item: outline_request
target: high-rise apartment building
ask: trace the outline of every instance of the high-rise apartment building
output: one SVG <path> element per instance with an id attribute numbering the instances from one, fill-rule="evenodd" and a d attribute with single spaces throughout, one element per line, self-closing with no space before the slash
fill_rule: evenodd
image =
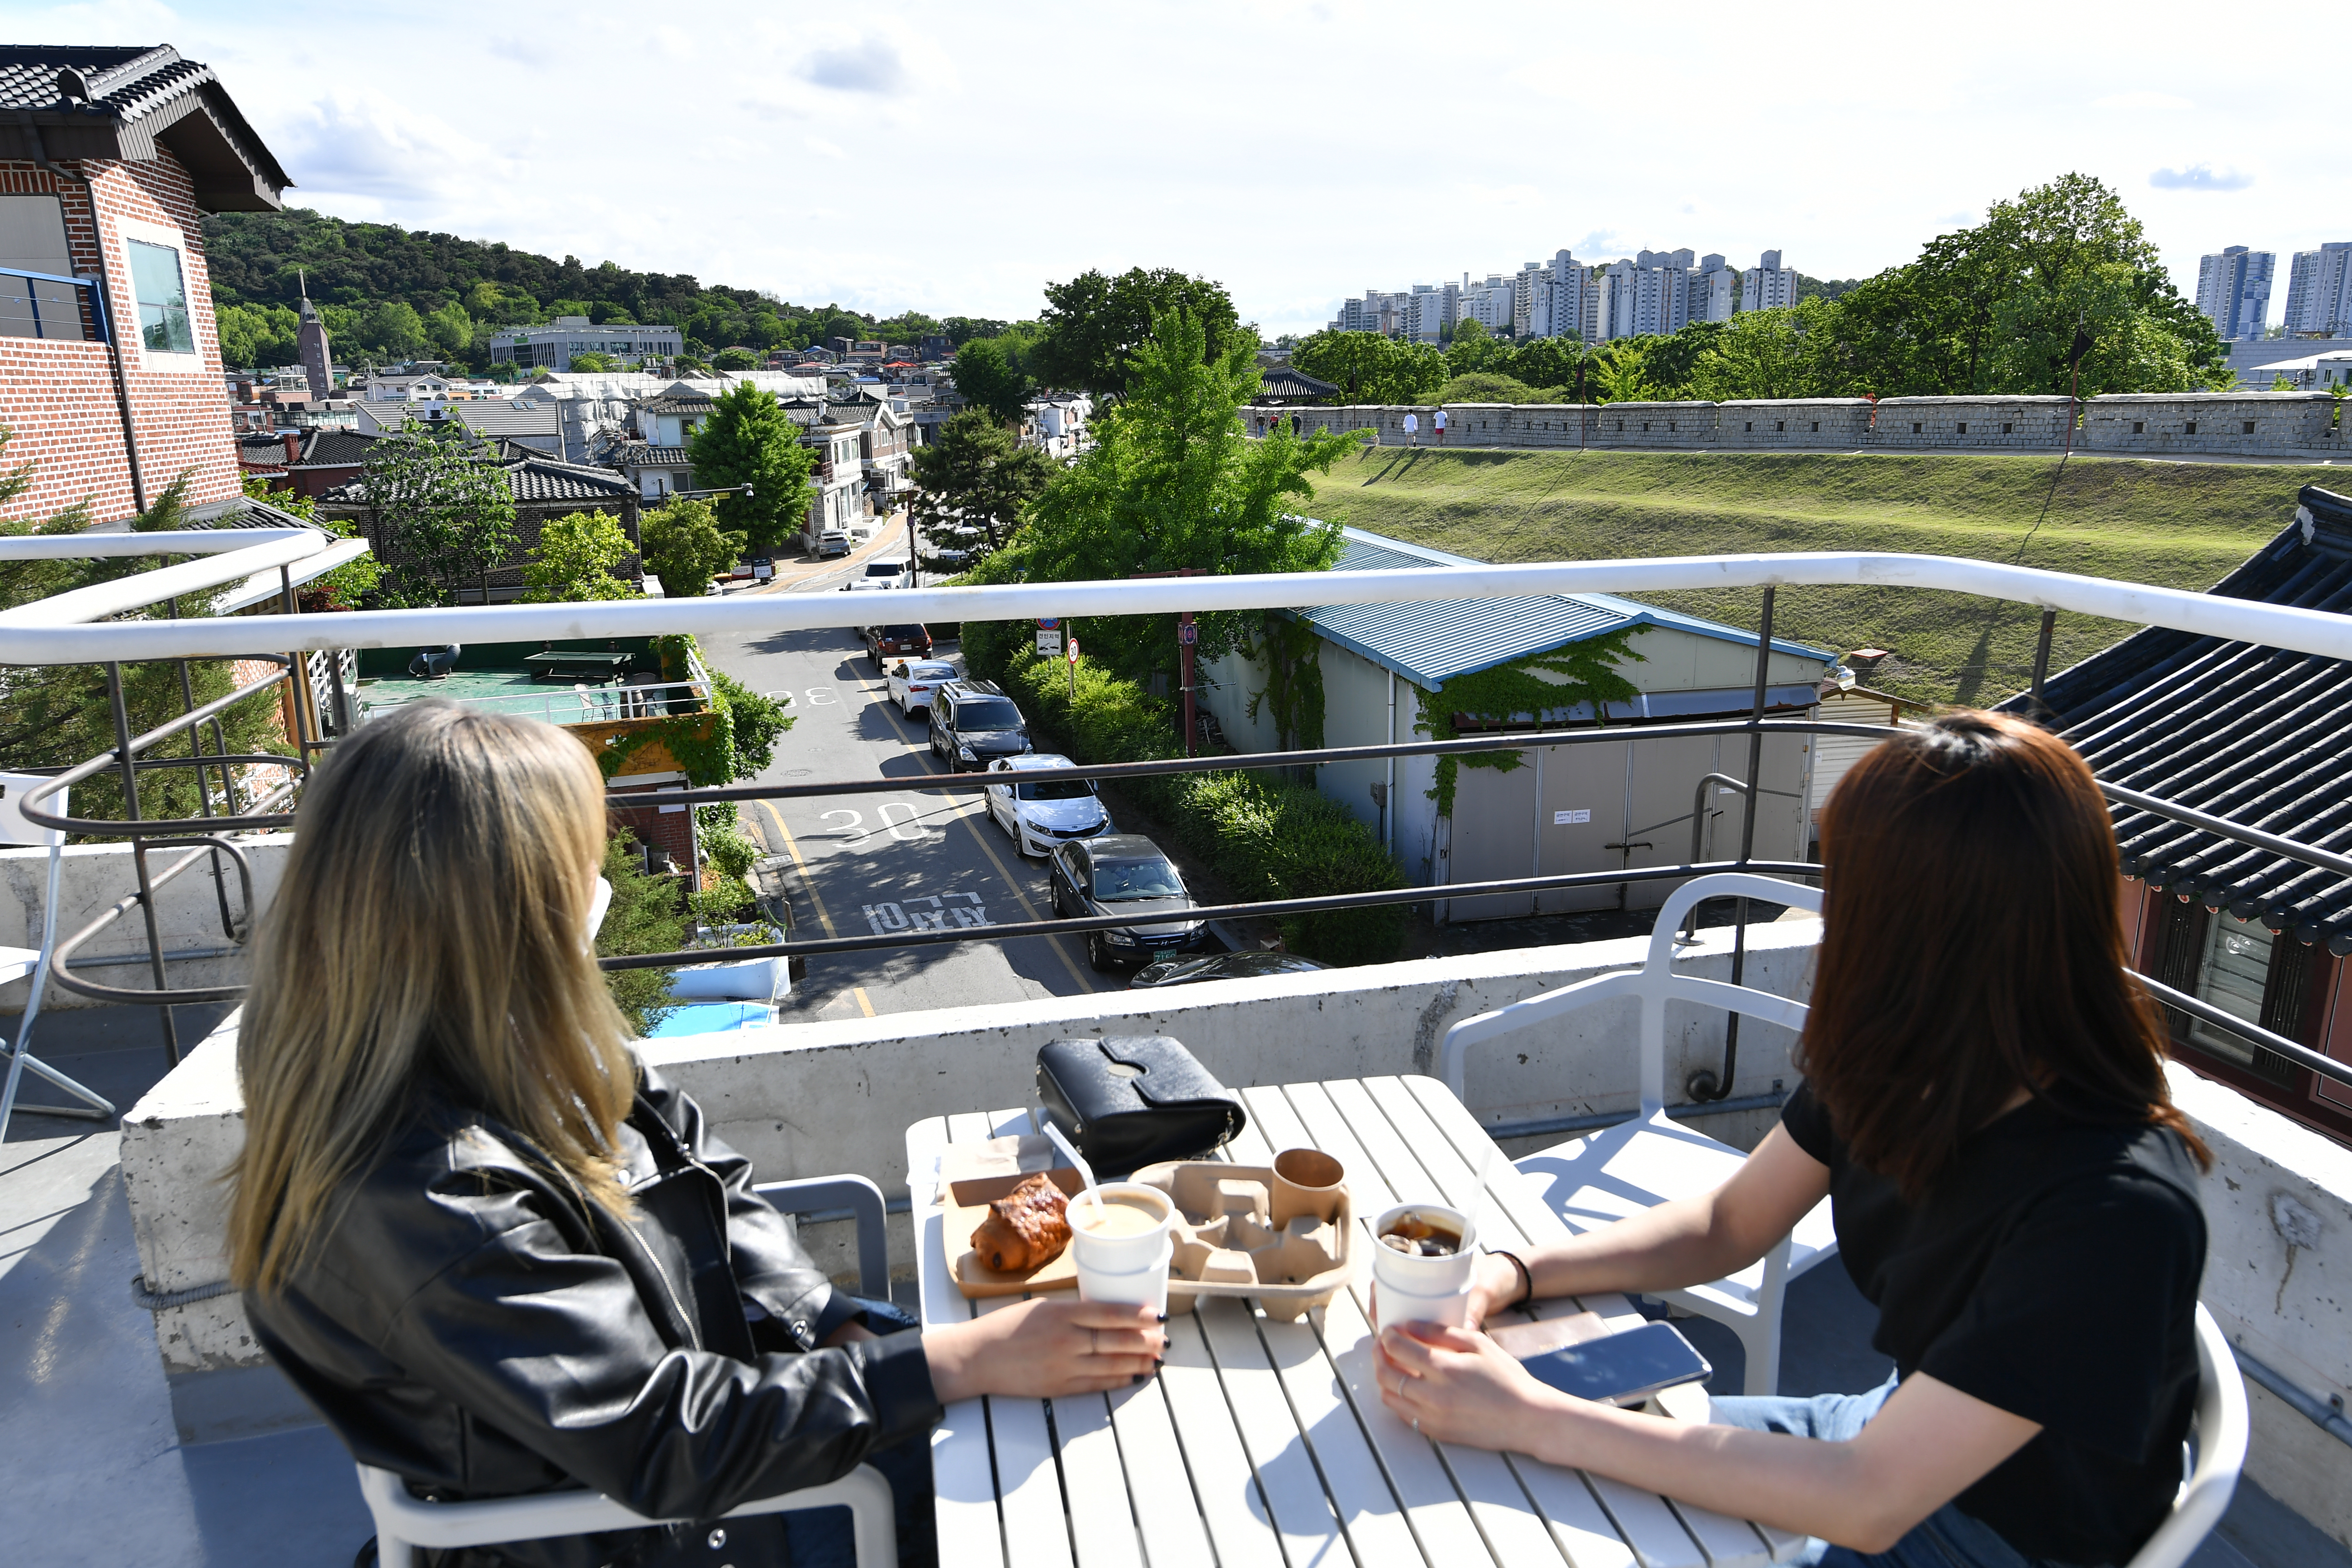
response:
<path id="1" fill-rule="evenodd" d="M 2283 326 L 2292 335 L 2327 338 L 2352 336 L 2352 242 L 2327 242 L 2315 250 L 2295 253 L 2292 258 L 2289 289 L 2283 317 Z"/>
<path id="2" fill-rule="evenodd" d="M 2268 301 L 2275 261 L 2274 253 L 2252 251 L 2245 246 L 2231 246 L 2221 253 L 2201 258 L 2195 307 L 2211 321 L 2223 340 L 2259 339 L 2265 333 Z"/>
<path id="3" fill-rule="evenodd" d="M 1476 320 L 1495 336 L 1517 334 L 1517 279 L 1499 275 L 1490 275 L 1482 282 L 1473 283 L 1465 272 L 1460 292 L 1455 321 Z"/>
<path id="4" fill-rule="evenodd" d="M 1743 311 L 1792 307 L 1797 301 L 1798 275 L 1795 269 L 1782 267 L 1782 252 L 1775 249 L 1762 252 L 1758 267 L 1746 269 L 1740 275 L 1741 288 L 1738 309 Z"/>
<path id="5" fill-rule="evenodd" d="M 1718 253 L 1702 257 L 1689 280 L 1689 300 L 1685 316 L 1689 321 L 1726 322 L 1731 319 L 1738 299 L 1738 274 L 1726 265 L 1725 258 Z"/>

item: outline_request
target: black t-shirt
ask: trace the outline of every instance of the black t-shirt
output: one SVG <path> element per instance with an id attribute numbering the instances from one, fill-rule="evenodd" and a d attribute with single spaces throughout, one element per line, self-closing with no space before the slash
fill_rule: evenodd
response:
<path id="1" fill-rule="evenodd" d="M 2124 1563 L 2168 1514 L 2181 1479 L 2181 1447 L 2193 1413 L 2199 1376 L 2193 1320 L 2208 1241 L 2195 1165 L 2180 1138 L 2165 1128 L 2080 1121 L 2037 1099 L 1998 1119 L 1963 1144 L 1954 1166 L 1916 1209 L 1904 1203 L 1892 1183 L 1853 1164 L 1809 1086 L 1800 1084 L 1781 1119 L 1795 1143 L 1831 1170 L 1833 1220 L 1844 1268 L 1882 1315 L 1872 1342 L 1907 1377 L 1917 1372 L 2042 1426 L 2035 1437 L 1954 1500 L 2027 1556 L 2078 1564 Z"/>

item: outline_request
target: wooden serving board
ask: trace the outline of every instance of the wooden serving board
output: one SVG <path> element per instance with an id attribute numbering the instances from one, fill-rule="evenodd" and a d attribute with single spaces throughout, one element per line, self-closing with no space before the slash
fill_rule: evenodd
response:
<path id="1" fill-rule="evenodd" d="M 942 1156 L 940 1190 L 944 1216 L 942 1237 L 951 1277 L 965 1298 L 979 1299 L 1076 1288 L 1075 1258 L 1068 1247 L 1050 1262 L 1026 1272 L 1002 1272 L 986 1268 L 970 1244 L 971 1236 L 987 1219 L 990 1203 L 1007 1194 L 1032 1174 L 1045 1173 L 1068 1195 L 1083 1189 L 1077 1172 L 1067 1166 L 1046 1168 L 1042 1162 L 1053 1153 L 1050 1142 L 1034 1136 L 948 1147 Z"/>

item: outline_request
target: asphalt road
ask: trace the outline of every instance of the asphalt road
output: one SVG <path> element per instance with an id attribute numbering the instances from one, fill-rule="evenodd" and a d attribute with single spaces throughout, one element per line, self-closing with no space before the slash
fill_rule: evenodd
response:
<path id="1" fill-rule="evenodd" d="M 1011 837 L 988 817 L 978 792 L 956 795 L 911 792 L 744 803 L 742 824 L 771 853 L 790 857 L 800 871 L 795 914 L 809 934 L 861 935 L 929 925 L 969 926 L 1048 918 L 1045 863 L 1023 858 Z M 703 640 L 704 658 L 758 691 L 791 690 L 797 722 L 781 740 L 761 782 L 918 777 L 947 771 L 928 749 L 921 716 L 902 718 L 854 631 L 840 629 Z M 1122 989 L 1123 975 L 1093 973 L 1076 938 L 1028 937 L 1009 942 L 978 942 L 814 957 L 784 1012 L 787 1019 L 847 1017 Z M 854 568 L 839 565 L 773 592 L 835 592 Z"/>

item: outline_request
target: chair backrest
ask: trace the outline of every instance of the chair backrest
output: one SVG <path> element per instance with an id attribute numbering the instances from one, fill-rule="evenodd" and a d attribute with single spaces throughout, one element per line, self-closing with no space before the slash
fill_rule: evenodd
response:
<path id="1" fill-rule="evenodd" d="M 2195 1321 L 2200 1367 L 2200 1385 L 2193 1431 L 2196 1458 L 2169 1516 L 2133 1558 L 2126 1568 L 2182 1568 L 2225 1513 L 2243 1467 L 2250 1436 L 2250 1416 L 2242 1378 L 2227 1338 L 2201 1302 L 2197 1308 Z"/>
<path id="2" fill-rule="evenodd" d="M 23 817 L 20 804 L 26 792 L 49 780 L 44 775 L 0 772 L 0 846 L 46 847 L 55 848 L 63 846 L 67 836 L 63 830 L 42 827 Z M 68 796 L 71 791 L 59 791 L 45 803 L 44 809 L 55 816 L 68 815 Z"/>
<path id="3" fill-rule="evenodd" d="M 1676 1000 L 1728 1010 L 1795 1030 L 1802 1027 L 1808 1010 L 1804 1005 L 1774 994 L 1674 973 L 1675 936 L 1685 915 L 1700 901 L 1714 898 L 1747 896 L 1820 912 L 1821 889 L 1748 873 L 1726 872 L 1691 879 L 1671 894 L 1658 912 L 1643 967 L 1601 975 L 1464 1020 L 1448 1030 L 1440 1048 L 1437 1075 L 1458 1098 L 1464 1090 L 1464 1060 L 1468 1047 L 1602 1002 L 1630 995 L 1640 1003 L 1639 1079 L 1643 1116 L 1652 1115 L 1664 1109 L 1664 1016 L 1666 1003 Z"/>

